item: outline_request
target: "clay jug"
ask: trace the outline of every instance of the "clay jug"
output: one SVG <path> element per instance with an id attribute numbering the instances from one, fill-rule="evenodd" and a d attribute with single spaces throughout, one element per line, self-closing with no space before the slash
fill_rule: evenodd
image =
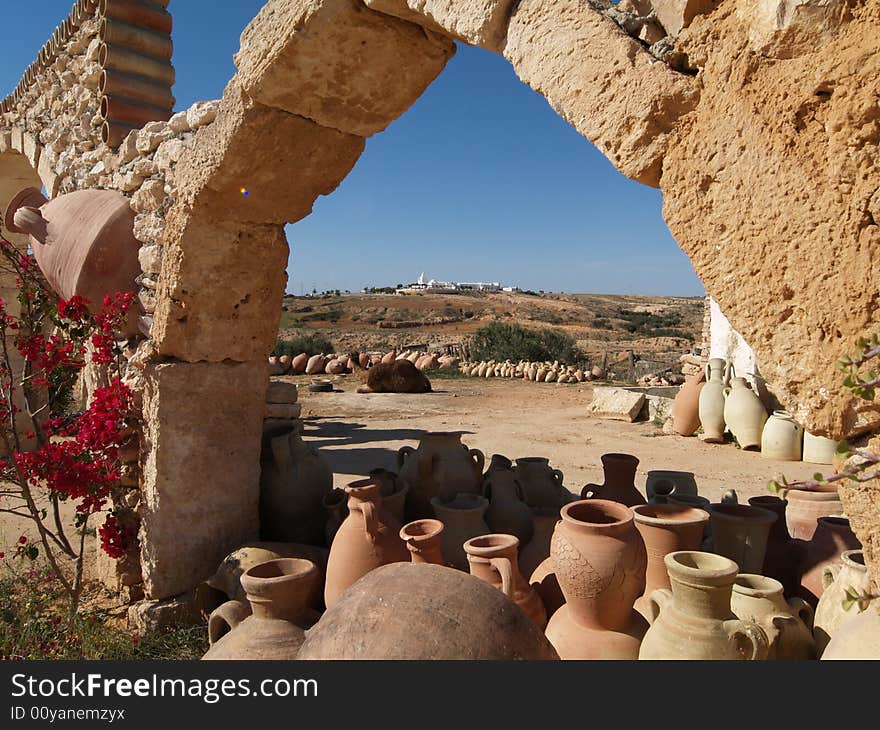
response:
<path id="1" fill-rule="evenodd" d="M 315 448 L 303 441 L 301 437 L 301 427 L 297 427 L 288 433 L 272 437 L 264 446 L 261 458 L 260 503 L 260 531 L 263 540 L 317 544 L 323 544 L 325 540 L 325 518 L 323 500 L 333 489 L 333 474 L 328 464 Z"/>
<path id="2" fill-rule="evenodd" d="M 581 495 L 582 499 L 593 498 L 614 501 L 629 506 L 647 503 L 646 499 L 636 487 L 634 482 L 639 459 L 633 455 L 617 453 L 610 453 L 601 455 L 605 479 L 602 485 L 587 484 L 582 490 Z"/>
<path id="3" fill-rule="evenodd" d="M 380 491 L 384 508 L 390 512 L 399 523 L 403 524 L 405 517 L 405 503 L 409 489 L 409 485 L 393 472 L 382 468 L 370 470 L 369 476 L 380 484 Z"/>
<path id="4" fill-rule="evenodd" d="M 309 360 L 309 355 L 306 353 L 301 353 L 294 357 L 291 362 L 291 371 L 295 374 L 300 374 L 305 373 L 306 367 Z"/>
<path id="5" fill-rule="evenodd" d="M 542 457 L 517 457 L 514 469 L 516 477 L 525 490 L 526 500 L 529 507 L 541 509 L 557 509 L 576 498 L 564 486 L 564 475 L 561 471 L 550 466 L 549 459 Z"/>
<path id="6" fill-rule="evenodd" d="M 336 533 L 344 521 L 348 514 L 347 501 L 348 503 L 348 496 L 344 490 L 339 488 L 334 488 L 323 498 L 322 503 L 328 515 L 325 525 L 325 538 L 327 547 L 331 546 Z"/>
<path id="7" fill-rule="evenodd" d="M 550 556 L 550 546 L 553 533 L 560 518 L 560 510 L 556 508 L 537 508 L 532 510 L 533 525 L 534 527 L 532 539 L 520 550 L 519 560 L 520 572 L 524 575 L 531 575 L 543 561 Z"/>
<path id="8" fill-rule="evenodd" d="M 309 607 L 309 596 L 320 575 L 317 566 L 307 559 L 283 558 L 268 561 L 252 567 L 242 574 L 241 581 L 250 607 L 239 601 L 229 601 L 211 613 L 208 624 L 210 647 L 203 660 L 291 660 L 296 658 L 305 637 L 305 631 L 317 622 L 319 615 Z"/>
<path id="9" fill-rule="evenodd" d="M 483 477 L 483 481 L 495 471 L 500 470 L 505 470 L 513 468 L 513 462 L 506 456 L 499 454 L 492 454 L 489 464 Z"/>
<path id="10" fill-rule="evenodd" d="M 778 580 L 761 575 L 742 573 L 736 577 L 731 598 L 731 609 L 738 619 L 755 623 L 763 629 L 769 641 L 767 660 L 808 660 L 817 658 L 816 646 L 812 637 L 813 608 L 797 596 L 786 601 L 782 585 Z"/>
<path id="11" fill-rule="evenodd" d="M 592 499 L 578 501 L 564 506 L 551 542 L 551 551 L 557 579 L 567 602 L 554 613 L 547 626 L 546 635 L 562 659 L 634 659 L 638 657 L 639 645 L 647 626 L 644 618 L 633 609 L 634 600 L 644 592 L 647 557 L 644 543 L 634 524 L 633 512 L 622 504 L 607 500 Z"/>
<path id="12" fill-rule="evenodd" d="M 816 532 L 806 545 L 806 553 L 801 567 L 802 573 L 800 596 L 816 607 L 825 589 L 823 577 L 825 567 L 840 562 L 843 552 L 861 549 L 862 545 L 851 529 L 849 519 L 842 517 L 823 517 L 818 520 Z"/>
<path id="13" fill-rule="evenodd" d="M 793 538 L 808 541 L 812 538 L 818 525 L 818 519 L 827 516 L 837 516 L 843 514 L 843 507 L 836 490 L 828 491 L 812 491 L 797 489 L 787 489 L 782 493 L 788 504 L 786 511 L 786 521 L 788 529 Z"/>
<path id="14" fill-rule="evenodd" d="M 490 502 L 485 518 L 487 525 L 495 533 L 516 535 L 521 545 L 526 545 L 531 539 L 534 532 L 532 512 L 526 503 L 525 491 L 513 468 L 489 470 L 482 484 L 482 495 Z"/>
<path id="15" fill-rule="evenodd" d="M 485 521 L 485 514 L 489 506 L 486 498 L 470 493 L 457 494 L 453 500 L 445 502 L 436 497 L 430 501 L 437 519 L 443 523 L 444 529 L 441 538 L 441 549 L 445 564 L 460 570 L 468 571 L 468 561 L 463 545 L 470 538 L 491 533 Z"/>
<path id="16" fill-rule="evenodd" d="M 876 660 L 880 655 L 880 601 L 875 600 L 863 611 L 848 618 L 840 626 L 829 642 L 820 659 L 824 660 Z"/>
<path id="17" fill-rule="evenodd" d="M 800 461 L 802 454 L 803 428 L 791 418 L 786 411 L 776 410 L 765 423 L 761 441 L 761 455 L 765 458 L 771 458 L 784 461 Z"/>
<path id="18" fill-rule="evenodd" d="M 771 526 L 777 519 L 777 515 L 771 511 L 748 505 L 714 503 L 709 506 L 714 544 L 714 552 L 736 562 L 741 572 L 760 573 L 763 567 Z"/>
<path id="19" fill-rule="evenodd" d="M 703 441 L 711 443 L 723 443 L 725 429 L 724 410 L 725 402 L 724 391 L 727 384 L 725 371 L 726 361 L 719 358 L 713 358 L 706 364 L 706 383 L 699 394 L 698 403 L 698 412 L 703 431 Z"/>
<path id="20" fill-rule="evenodd" d="M 39 266 L 51 288 L 64 300 L 77 295 L 85 298 L 92 313 L 100 312 L 105 295 L 121 292 L 134 292 L 138 287 L 135 280 L 141 273 L 138 255 L 141 244 L 133 235 L 135 215 L 128 198 L 117 191 L 92 189 L 77 191 L 59 196 L 49 201 L 35 188 L 25 188 L 10 201 L 3 219 L 11 232 L 30 234 L 29 242 Z M 126 320 L 125 335 L 137 334 L 137 307 L 132 307 Z"/>
<path id="21" fill-rule="evenodd" d="M 794 596 L 798 593 L 801 577 L 800 568 L 805 552 L 805 545 L 803 541 L 793 539 L 789 533 L 786 521 L 786 513 L 787 501 L 776 496 L 767 495 L 748 498 L 749 505 L 770 511 L 777 515 L 777 519 L 771 526 L 762 570 L 761 574 L 778 580 L 783 586 L 784 596 Z"/>
<path id="22" fill-rule="evenodd" d="M 676 395 L 673 405 L 673 431 L 682 436 L 693 436 L 700 427 L 699 400 L 705 384 L 702 372 L 700 375 L 687 377 L 684 384 Z"/>
<path id="23" fill-rule="evenodd" d="M 345 489 L 348 496 L 348 506 L 349 514 L 338 531 L 331 547 L 328 562 L 325 589 L 325 604 L 329 608 L 349 586 L 371 570 L 389 563 L 403 561 L 409 562 L 409 553 L 399 534 L 401 525 L 383 508 L 379 484 L 370 478 L 350 483 Z"/>
<path id="24" fill-rule="evenodd" d="M 865 607 L 864 602 L 861 606 L 857 600 L 853 600 L 853 596 L 871 596 L 870 582 L 864 560 L 864 556 L 862 550 L 849 550 L 842 553 L 840 562 L 825 566 L 822 575 L 824 590 L 816 608 L 813 632 L 818 652 L 821 656 L 829 642 L 846 619 L 860 613 Z M 870 601 L 865 600 L 870 606 Z"/>
<path id="25" fill-rule="evenodd" d="M 434 519 L 422 519 L 408 523 L 401 528 L 400 536 L 410 552 L 412 563 L 426 563 L 444 565 L 441 547 L 441 542 L 444 526 L 441 521 Z"/>
<path id="26" fill-rule="evenodd" d="M 802 461 L 809 463 L 828 465 L 832 464 L 838 447 L 839 442 L 828 438 L 814 435 L 804 430 L 803 437 L 803 446 Z"/>
<path id="27" fill-rule="evenodd" d="M 768 656 L 769 642 L 765 632 L 755 623 L 738 619 L 731 609 L 732 588 L 738 572 L 737 564 L 724 556 L 696 551 L 682 551 L 669 554 L 664 558 L 672 588 L 656 590 L 649 598 L 651 625 L 644 637 L 639 653 L 639 659 L 690 660 L 762 660 Z"/>
<path id="28" fill-rule="evenodd" d="M 667 470 L 652 470 L 647 473 L 645 488 L 648 503 L 666 503 L 671 494 L 696 496 L 698 492 L 694 472 Z"/>
<path id="29" fill-rule="evenodd" d="M 726 391 L 724 414 L 725 422 L 742 450 L 760 449 L 763 428 L 768 416 L 767 412 L 757 394 L 753 392 L 745 378 L 739 377 L 733 377 Z M 734 373 L 732 363 L 729 370 Z"/>
<path id="30" fill-rule="evenodd" d="M 463 547 L 469 564 L 470 573 L 500 590 L 526 613 L 539 628 L 544 629 L 547 623 L 547 613 L 538 594 L 519 572 L 517 560 L 519 541 L 515 536 L 504 534 L 488 534 L 472 538 L 464 543 Z"/>
<path id="31" fill-rule="evenodd" d="M 632 507 L 636 526 L 644 541 L 647 553 L 646 587 L 642 595 L 635 603 L 635 607 L 646 619 L 650 616 L 647 606 L 647 598 L 657 589 L 671 587 L 664 559 L 666 554 L 683 550 L 695 551 L 700 549 L 705 525 L 709 520 L 709 513 L 704 510 L 675 504 L 665 505 L 639 505 Z"/>
<path id="32" fill-rule="evenodd" d="M 558 581 L 552 556 L 548 556 L 532 573 L 528 582 L 540 597 L 545 608 L 548 619 L 566 602 Z"/>
<path id="33" fill-rule="evenodd" d="M 397 454 L 398 473 L 400 478 L 410 486 L 406 502 L 406 515 L 412 520 L 432 516 L 431 501 L 435 496 L 446 502 L 461 493 L 479 494 L 485 457 L 478 449 L 469 449 L 461 443 L 461 432 L 428 432 L 421 437 L 418 449 L 407 446 L 402 447 Z"/>

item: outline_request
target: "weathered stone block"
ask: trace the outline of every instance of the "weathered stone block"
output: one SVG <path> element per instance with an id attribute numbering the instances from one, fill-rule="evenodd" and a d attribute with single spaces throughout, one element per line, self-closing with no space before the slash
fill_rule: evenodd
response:
<path id="1" fill-rule="evenodd" d="M 136 631 L 142 636 L 174 628 L 199 625 L 204 620 L 201 614 L 197 593 L 193 590 L 181 595 L 163 600 L 145 600 L 130 606 L 128 610 L 128 628 Z"/>
<path id="2" fill-rule="evenodd" d="M 301 415 L 302 407 L 300 403 L 290 404 L 266 403 L 265 417 L 268 419 L 286 419 L 291 420 L 299 418 Z"/>
<path id="3" fill-rule="evenodd" d="M 267 392 L 266 399 L 267 403 L 284 404 L 292 404 L 297 402 L 298 398 L 298 388 L 296 384 L 278 380 L 274 380 L 270 382 Z"/>
<path id="4" fill-rule="evenodd" d="M 598 417 L 629 422 L 634 422 L 639 415 L 645 403 L 645 395 L 641 393 L 635 393 L 621 388 L 611 387 L 594 388 L 594 396 L 589 408 L 590 413 Z"/>
<path id="5" fill-rule="evenodd" d="M 667 33 L 672 36 L 677 36 L 682 30 L 690 25 L 695 17 L 712 11 L 719 4 L 720 0 L 651 0 L 651 4 L 658 19 Z"/>

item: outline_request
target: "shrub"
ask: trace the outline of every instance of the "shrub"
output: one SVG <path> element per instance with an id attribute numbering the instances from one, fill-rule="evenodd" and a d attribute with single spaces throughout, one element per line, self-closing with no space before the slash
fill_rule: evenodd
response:
<path id="1" fill-rule="evenodd" d="M 334 347 L 331 341 L 321 334 L 307 334 L 290 339 L 279 339 L 277 342 L 272 354 L 276 356 L 287 355 L 294 357 L 302 353 L 312 355 L 335 352 Z"/>
<path id="2" fill-rule="evenodd" d="M 547 328 L 537 330 L 500 322 L 494 322 L 478 330 L 474 335 L 470 348 L 472 358 L 476 360 L 494 359 L 499 360 L 530 360 L 534 361 L 555 360 L 571 364 L 583 359 L 583 354 L 578 350 L 572 337 L 562 332 Z"/>

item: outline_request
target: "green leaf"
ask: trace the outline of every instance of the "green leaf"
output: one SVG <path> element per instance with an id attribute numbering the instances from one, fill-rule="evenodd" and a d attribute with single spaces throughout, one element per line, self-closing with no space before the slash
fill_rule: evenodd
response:
<path id="1" fill-rule="evenodd" d="M 813 480 L 820 483 L 820 484 L 825 482 L 825 479 L 823 474 L 818 472 L 813 474 Z"/>

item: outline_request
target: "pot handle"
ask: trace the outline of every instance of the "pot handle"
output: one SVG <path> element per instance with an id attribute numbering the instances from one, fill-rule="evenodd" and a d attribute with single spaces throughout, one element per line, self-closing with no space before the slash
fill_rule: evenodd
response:
<path id="1" fill-rule="evenodd" d="M 513 568 L 510 559 L 506 557 L 493 557 L 489 559 L 490 564 L 497 570 L 501 577 L 502 583 L 502 592 L 509 598 L 513 598 L 514 581 L 513 580 Z"/>
<path id="2" fill-rule="evenodd" d="M 730 620 L 724 622 L 729 636 L 733 642 L 738 652 L 747 660 L 766 660 L 769 650 L 769 640 L 764 630 L 755 623 L 737 620 Z"/>
<path id="3" fill-rule="evenodd" d="M 478 473 L 482 475 L 484 469 L 485 463 L 485 456 L 481 450 L 477 449 L 470 449 L 468 452 L 468 456 L 473 460 L 478 470 Z"/>
<path id="4" fill-rule="evenodd" d="M 364 517 L 365 532 L 367 538 L 370 543 L 374 543 L 378 536 L 379 524 L 377 512 L 374 503 L 370 502 L 363 502 L 360 508 Z"/>
<path id="5" fill-rule="evenodd" d="M 841 564 L 831 564 L 824 567 L 821 575 L 821 579 L 823 590 L 827 590 L 836 579 L 841 568 Z"/>
<path id="6" fill-rule="evenodd" d="M 553 479 L 560 488 L 563 487 L 564 479 L 564 475 L 562 471 L 558 469 L 553 469 L 552 472 Z"/>
<path id="7" fill-rule="evenodd" d="M 704 367 L 704 373 L 706 383 L 710 382 L 711 373 L 709 364 L 708 361 Z"/>
<path id="8" fill-rule="evenodd" d="M 415 450 L 413 447 L 404 445 L 397 452 L 396 459 L 398 470 L 403 467 L 405 461 L 409 455 L 415 452 Z"/>
<path id="9" fill-rule="evenodd" d="M 815 609 L 810 604 L 800 597 L 794 597 L 788 600 L 788 604 L 792 611 L 796 615 L 801 619 L 808 629 L 812 630 L 813 626 Z"/>
<path id="10" fill-rule="evenodd" d="M 653 624 L 659 616 L 662 610 L 669 602 L 672 598 L 672 593 L 670 589 L 655 589 L 647 599 L 648 619 L 649 624 Z"/>
<path id="11" fill-rule="evenodd" d="M 213 646 L 219 639 L 234 629 L 246 618 L 251 615 L 250 605 L 238 600 L 230 600 L 216 608 L 209 616 L 208 629 L 209 645 Z"/>
<path id="12" fill-rule="evenodd" d="M 527 503 L 527 493 L 524 485 L 516 478 L 514 478 L 515 492 L 517 496 L 523 503 Z"/>
<path id="13" fill-rule="evenodd" d="M 580 495 L 581 499 L 588 499 L 595 498 L 601 485 L 589 483 L 582 488 Z"/>
<path id="14" fill-rule="evenodd" d="M 723 380 L 725 384 L 729 384 L 732 378 L 736 376 L 735 369 L 732 361 L 727 362 L 725 369 Z"/>

